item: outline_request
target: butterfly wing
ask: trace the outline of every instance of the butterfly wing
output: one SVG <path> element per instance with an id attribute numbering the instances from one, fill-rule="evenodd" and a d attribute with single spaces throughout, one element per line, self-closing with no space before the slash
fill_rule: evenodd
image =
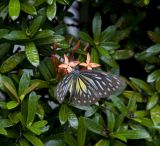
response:
<path id="1" fill-rule="evenodd" d="M 57 86 L 56 91 L 56 95 L 57 99 L 61 104 L 63 102 L 65 97 L 67 94 L 70 88 L 71 89 L 72 88 L 73 76 L 73 74 L 69 74 L 65 76 L 62 80 L 62 82 L 61 80 Z"/>
<path id="2" fill-rule="evenodd" d="M 74 95 L 71 96 L 72 102 L 72 103 L 84 105 L 82 104 L 92 104 L 96 102 L 101 98 L 103 98 L 108 97 L 113 94 L 118 93 L 124 89 L 126 85 L 124 81 L 118 77 L 114 75 L 107 73 L 98 71 L 88 70 L 84 70 L 86 71 L 81 71 L 78 78 L 76 79 L 75 86 L 75 90 Z"/>

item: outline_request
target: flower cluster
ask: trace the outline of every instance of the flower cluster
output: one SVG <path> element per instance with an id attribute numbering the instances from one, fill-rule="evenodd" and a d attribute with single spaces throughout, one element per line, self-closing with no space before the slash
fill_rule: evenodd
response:
<path id="1" fill-rule="evenodd" d="M 68 73 L 72 72 L 73 68 L 78 65 L 85 67 L 89 70 L 93 70 L 91 69 L 94 68 L 101 66 L 99 64 L 91 62 L 90 54 L 88 53 L 87 52 L 87 57 L 86 62 L 81 63 L 78 61 L 69 61 L 69 59 L 64 53 L 64 64 L 61 64 L 57 67 L 66 69 Z"/>

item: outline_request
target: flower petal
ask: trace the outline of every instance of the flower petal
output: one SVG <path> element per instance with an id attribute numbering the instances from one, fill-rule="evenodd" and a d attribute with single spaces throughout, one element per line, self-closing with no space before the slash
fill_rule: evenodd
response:
<path id="1" fill-rule="evenodd" d="M 89 65 L 86 63 L 81 63 L 78 65 L 86 67 Z"/>
<path id="2" fill-rule="evenodd" d="M 66 55 L 65 53 L 64 55 L 64 62 L 65 64 L 69 64 L 69 60 L 67 56 Z"/>
<path id="3" fill-rule="evenodd" d="M 89 63 L 89 65 L 93 68 L 95 68 L 101 66 L 100 64 L 94 63 Z"/>
<path id="4" fill-rule="evenodd" d="M 77 61 L 71 61 L 73 62 L 69 62 L 69 66 L 72 67 L 78 66 L 77 65 L 81 62 Z"/>
<path id="5" fill-rule="evenodd" d="M 65 64 L 61 64 L 57 67 L 62 68 L 67 68 L 69 66 Z"/>
<path id="6" fill-rule="evenodd" d="M 87 57 L 86 62 L 87 64 L 90 63 L 90 55 L 91 54 L 87 53 Z"/>

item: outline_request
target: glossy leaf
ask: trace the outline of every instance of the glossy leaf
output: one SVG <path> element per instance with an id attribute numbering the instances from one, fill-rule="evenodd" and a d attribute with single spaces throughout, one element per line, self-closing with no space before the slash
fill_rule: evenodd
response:
<path id="1" fill-rule="evenodd" d="M 69 109 L 68 109 L 67 105 L 63 104 L 64 105 L 61 105 L 59 113 L 59 118 L 60 122 L 62 125 L 66 123 L 67 122 Z"/>
<path id="2" fill-rule="evenodd" d="M 6 40 L 17 41 L 22 41 L 30 39 L 27 37 L 25 32 L 23 31 L 18 30 L 14 30 L 9 33 L 3 36 L 3 38 L 8 39 Z"/>
<path id="3" fill-rule="evenodd" d="M 6 54 L 7 53 L 8 53 L 11 47 L 12 46 L 8 43 L 1 43 L 0 46 L 0 58 L 4 57 Z"/>
<path id="4" fill-rule="evenodd" d="M 100 48 L 99 46 L 98 51 L 101 56 L 102 57 L 100 57 L 102 61 L 106 63 L 112 67 L 117 67 L 118 65 L 116 62 L 109 53 L 108 51 L 101 47 Z"/>
<path id="5" fill-rule="evenodd" d="M 29 31 L 28 35 L 29 37 L 33 37 L 38 31 L 42 22 L 43 17 L 41 16 L 39 16 L 34 19 L 33 20 L 30 26 L 29 27 L 29 28 L 28 33 Z"/>
<path id="6" fill-rule="evenodd" d="M 146 108 L 148 110 L 152 109 L 158 102 L 159 97 L 158 94 L 154 94 L 150 97 L 149 97 Z"/>
<path id="7" fill-rule="evenodd" d="M 43 142 L 37 137 L 31 133 L 23 133 L 24 137 L 31 143 L 35 146 L 44 146 Z"/>
<path id="8" fill-rule="evenodd" d="M 31 15 L 37 15 L 37 12 L 35 7 L 27 3 L 21 3 L 21 10 Z"/>
<path id="9" fill-rule="evenodd" d="M 153 89 L 148 85 L 150 84 L 148 84 L 142 80 L 130 77 L 130 79 L 135 85 L 141 89 L 142 89 L 149 94 L 152 94 L 153 93 Z"/>
<path id="10" fill-rule="evenodd" d="M 133 57 L 134 53 L 132 50 L 117 50 L 114 55 L 114 58 L 117 60 L 122 60 L 127 59 Z"/>
<path id="11" fill-rule="evenodd" d="M 147 79 L 147 83 L 148 82 L 150 83 L 155 81 L 159 79 L 160 79 L 160 69 L 153 71 L 152 73 L 148 75 Z"/>
<path id="12" fill-rule="evenodd" d="M 68 115 L 68 121 L 71 127 L 75 128 L 76 130 L 78 127 L 78 121 L 77 117 L 74 112 L 70 109 L 69 108 Z"/>
<path id="13" fill-rule="evenodd" d="M 99 59 L 97 50 L 93 48 L 91 50 L 91 61 L 95 63 L 99 63 Z"/>
<path id="14" fill-rule="evenodd" d="M 92 45 L 93 47 L 94 45 L 94 41 L 93 40 L 87 33 L 83 32 L 80 31 L 79 34 L 80 38 L 86 42 Z"/>
<path id="15" fill-rule="evenodd" d="M 129 99 L 128 105 L 127 108 L 129 112 L 135 112 L 137 108 L 136 99 L 136 98 L 133 94 L 133 97 Z"/>
<path id="16" fill-rule="evenodd" d="M 8 34 L 9 30 L 7 29 L 0 29 L 0 40 L 4 35 Z"/>
<path id="17" fill-rule="evenodd" d="M 28 126 L 31 126 L 34 120 L 37 108 L 38 103 L 38 99 L 39 99 L 35 92 L 31 92 L 29 96 L 28 103 L 28 109 L 27 122 L 26 122 Z"/>
<path id="18" fill-rule="evenodd" d="M 100 42 L 98 45 L 98 46 L 103 48 L 109 51 L 110 49 L 110 51 L 113 50 L 118 49 L 120 47 L 118 43 L 117 42 L 113 42 L 112 41 L 108 42 Z"/>
<path id="19" fill-rule="evenodd" d="M 110 146 L 110 141 L 105 139 L 102 139 L 98 141 L 95 145 L 96 146 Z"/>
<path id="20" fill-rule="evenodd" d="M 101 32 L 101 28 L 102 22 L 101 17 L 99 13 L 96 13 L 93 19 L 92 26 L 92 31 L 94 36 L 94 40 L 95 44 L 99 42 Z"/>
<path id="21" fill-rule="evenodd" d="M 115 124 L 115 116 L 113 112 L 109 110 L 106 111 L 107 117 L 107 126 L 110 132 L 112 132 L 114 130 Z"/>
<path id="22" fill-rule="evenodd" d="M 86 132 L 86 130 L 85 119 L 82 117 L 79 118 L 78 132 L 78 146 L 85 146 Z"/>
<path id="23" fill-rule="evenodd" d="M 77 142 L 73 136 L 69 133 L 65 132 L 64 135 L 64 139 L 66 143 L 70 146 L 77 146 Z"/>
<path id="24" fill-rule="evenodd" d="M 160 106 L 158 105 L 155 106 L 155 107 L 151 109 L 150 114 L 151 114 L 151 118 L 154 124 L 154 126 L 159 126 L 160 124 Z"/>
<path id="25" fill-rule="evenodd" d="M 125 105 L 121 99 L 117 97 L 112 95 L 113 96 L 110 96 L 111 99 L 113 103 L 122 113 L 127 114 L 127 109 Z"/>
<path id="26" fill-rule="evenodd" d="M 5 128 L 13 126 L 13 123 L 8 119 L 0 119 L 0 128 Z"/>
<path id="27" fill-rule="evenodd" d="M 43 31 L 39 31 L 35 36 L 34 39 L 40 39 L 49 37 L 53 37 L 54 33 L 52 30 L 41 30 Z"/>
<path id="28" fill-rule="evenodd" d="M 160 44 L 156 44 L 150 47 L 145 51 L 148 53 L 152 53 L 156 54 L 160 53 Z"/>
<path id="29" fill-rule="evenodd" d="M 11 56 L 6 60 L 3 62 L 0 68 L 0 72 L 3 73 L 4 73 L 8 72 L 12 70 L 19 64 L 24 60 L 25 56 L 24 52 L 20 52 L 18 53 L 17 53 Z"/>
<path id="30" fill-rule="evenodd" d="M 9 101 L 7 104 L 7 109 L 9 109 L 9 110 L 14 108 L 18 106 L 20 104 L 16 101 Z"/>
<path id="31" fill-rule="evenodd" d="M 115 132 L 110 135 L 113 137 L 115 137 L 121 140 L 126 142 L 128 138 L 129 139 L 146 139 L 150 138 L 150 135 L 147 131 L 143 130 L 128 130 L 126 131 L 121 131 Z"/>
<path id="32" fill-rule="evenodd" d="M 39 54 L 35 44 L 33 43 L 35 42 L 31 42 L 27 43 L 25 47 L 25 51 L 27 58 L 33 66 L 37 67 L 39 64 Z"/>
<path id="33" fill-rule="evenodd" d="M 56 15 L 57 9 L 56 1 L 55 0 L 52 4 L 47 7 L 47 13 L 46 11 L 47 15 L 47 17 L 51 22 L 53 20 Z"/>
<path id="34" fill-rule="evenodd" d="M 19 146 L 30 146 L 30 145 L 27 140 L 23 139 L 24 140 L 20 140 L 19 144 L 21 145 Z"/>
<path id="35" fill-rule="evenodd" d="M 47 131 L 49 129 L 46 127 L 47 121 L 43 120 L 42 121 L 38 121 L 32 124 L 32 126 L 29 126 L 28 129 L 37 135 L 41 135 L 40 134 Z"/>
<path id="36" fill-rule="evenodd" d="M 30 81 L 30 75 L 28 73 L 24 72 L 20 80 L 19 84 L 18 95 L 20 96 L 25 93 L 23 92 L 29 87 Z"/>
<path id="37" fill-rule="evenodd" d="M 20 4 L 19 0 L 9 0 L 9 16 L 13 19 L 11 20 L 15 20 L 19 17 L 20 11 Z"/>
<path id="38" fill-rule="evenodd" d="M 102 133 L 104 129 L 104 127 L 102 125 L 98 124 L 93 120 L 88 118 L 85 118 L 86 127 L 91 131 L 97 134 L 102 135 L 104 134 Z"/>
<path id="39" fill-rule="evenodd" d="M 7 130 L 3 129 L 5 128 L 0 128 L 0 134 L 5 135 L 7 135 Z"/>

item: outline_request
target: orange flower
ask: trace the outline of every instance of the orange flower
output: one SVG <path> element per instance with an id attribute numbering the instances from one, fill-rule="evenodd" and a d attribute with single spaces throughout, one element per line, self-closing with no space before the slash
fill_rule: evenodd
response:
<path id="1" fill-rule="evenodd" d="M 62 68 L 63 68 L 67 70 L 69 74 L 71 71 L 72 73 L 72 68 L 78 65 L 79 63 L 79 61 L 71 61 L 70 63 L 68 58 L 64 53 L 64 64 L 61 64 L 57 67 Z"/>
<path id="2" fill-rule="evenodd" d="M 86 63 L 81 63 L 78 65 L 86 67 L 88 70 L 92 70 L 92 68 L 95 68 L 100 66 L 100 64 L 94 63 L 91 62 L 90 58 L 90 54 L 88 52 L 87 55 Z"/>

